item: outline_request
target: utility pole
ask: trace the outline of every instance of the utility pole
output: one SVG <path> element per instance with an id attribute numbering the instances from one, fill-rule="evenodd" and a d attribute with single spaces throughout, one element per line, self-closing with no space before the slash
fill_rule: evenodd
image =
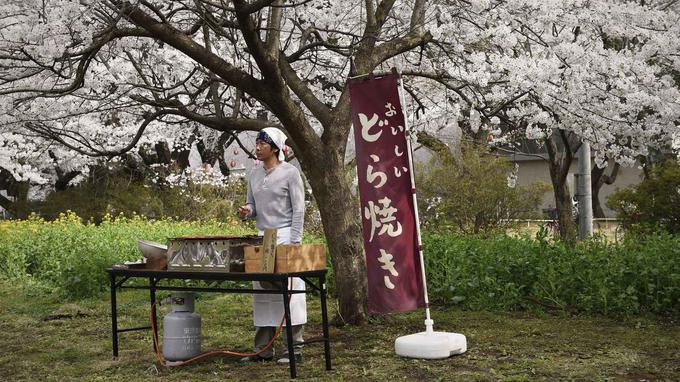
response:
<path id="1" fill-rule="evenodd" d="M 581 145 L 578 155 L 578 174 L 577 179 L 578 215 L 579 239 L 583 240 L 593 234 L 593 219 L 592 202 L 591 179 L 591 162 L 590 147 L 589 143 L 584 141 Z"/>

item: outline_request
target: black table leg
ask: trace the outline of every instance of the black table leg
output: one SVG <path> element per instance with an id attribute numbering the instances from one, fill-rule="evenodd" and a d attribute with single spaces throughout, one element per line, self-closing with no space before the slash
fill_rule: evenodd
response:
<path id="1" fill-rule="evenodd" d="M 153 318 L 153 323 L 157 328 L 156 305 L 156 290 L 175 290 L 174 288 L 158 285 L 161 279 L 167 278 L 172 279 L 184 278 L 195 279 L 204 279 L 202 274 L 196 277 L 191 273 L 167 273 L 173 275 L 169 277 L 164 272 L 138 272 L 109 269 L 110 281 L 112 350 L 114 360 L 119 356 L 119 333 L 128 331 L 148 329 L 149 326 L 119 329 L 117 323 L 117 287 L 135 289 L 149 289 L 150 307 Z M 284 318 L 286 326 L 286 344 L 289 355 L 290 378 L 297 378 L 297 365 L 295 354 L 291 310 L 291 300 L 296 291 L 291 291 L 287 281 L 291 275 L 273 275 L 265 281 L 281 282 L 279 293 L 283 295 L 284 309 Z M 327 301 L 328 295 L 325 274 L 316 273 L 304 275 L 308 277 L 318 277 L 319 285 L 306 279 L 303 279 L 316 290 L 320 291 L 321 303 L 324 350 L 326 369 L 331 371 L 331 357 Z M 148 278 L 148 287 L 144 285 L 123 286 L 126 280 L 136 277 Z M 236 293 L 252 293 L 251 289 L 214 288 L 215 292 Z M 232 277 L 228 274 L 223 279 L 228 280 L 244 280 L 244 277 Z M 187 288 L 179 288 L 179 290 L 206 291 L 206 288 Z M 121 282 L 117 280 L 117 275 L 121 275 Z M 157 346 L 153 345 L 153 350 L 158 352 Z"/>
<path id="2" fill-rule="evenodd" d="M 153 321 L 154 319 L 153 326 L 157 329 L 158 327 L 156 313 L 157 313 L 156 308 L 156 301 L 155 288 L 157 280 L 154 277 L 149 278 L 150 294 L 150 299 Z M 157 344 L 152 340 L 152 345 L 154 353 L 158 352 Z"/>
<path id="3" fill-rule="evenodd" d="M 116 289 L 116 276 L 112 273 L 110 273 L 110 283 L 111 305 L 111 314 L 112 336 L 112 343 L 113 357 L 115 360 L 118 356 L 118 339 L 117 316 L 117 312 Z"/>
<path id="4" fill-rule="evenodd" d="M 325 280 L 325 275 L 321 275 L 319 278 L 321 289 L 320 293 L 321 303 L 322 319 L 322 323 L 324 342 L 324 351 L 326 366 L 326 370 L 331 370 L 331 363 L 330 344 L 329 331 L 327 309 L 327 290 Z"/>
<path id="5" fill-rule="evenodd" d="M 295 354 L 293 344 L 293 336 L 291 320 L 290 303 L 290 296 L 288 292 L 288 279 L 286 279 L 281 282 L 282 285 L 281 292 L 283 295 L 286 326 L 286 330 L 287 344 L 289 363 L 290 371 L 291 378 L 296 378 L 296 365 Z"/>

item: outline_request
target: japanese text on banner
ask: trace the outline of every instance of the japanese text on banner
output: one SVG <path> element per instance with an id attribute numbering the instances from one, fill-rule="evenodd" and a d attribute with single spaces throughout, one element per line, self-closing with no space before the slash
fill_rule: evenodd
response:
<path id="1" fill-rule="evenodd" d="M 369 288 L 369 311 L 376 313 L 412 310 L 423 306 L 419 262 L 416 255 L 414 213 L 403 115 L 396 85 L 397 76 L 387 76 L 377 79 L 349 83 L 354 126 L 361 209 Z"/>

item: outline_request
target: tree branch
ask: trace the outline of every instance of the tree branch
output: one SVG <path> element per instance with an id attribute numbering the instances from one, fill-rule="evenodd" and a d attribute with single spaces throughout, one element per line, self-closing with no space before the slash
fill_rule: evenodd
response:
<path id="1" fill-rule="evenodd" d="M 385 61 L 400 54 L 410 50 L 418 46 L 421 46 L 426 44 L 432 40 L 432 36 L 429 32 L 421 33 L 413 31 L 402 37 L 391 40 L 377 46 L 374 51 L 373 58 L 374 67 Z"/>
<path id="2" fill-rule="evenodd" d="M 260 38 L 258 30 L 249 13 L 243 10 L 247 3 L 243 0 L 234 0 L 234 4 L 236 9 L 236 16 L 241 29 L 242 34 L 252 56 L 260 70 L 263 76 L 267 81 L 267 86 L 271 88 L 273 86 L 282 89 L 283 84 L 278 75 L 278 53 L 274 56 L 269 56 L 268 52 Z"/>
<path id="3" fill-rule="evenodd" d="M 376 29 L 381 29 L 384 24 L 396 0 L 382 0 L 376 10 L 375 20 L 376 24 Z"/>
<path id="4" fill-rule="evenodd" d="M 265 54 L 270 58 L 274 59 L 274 65 L 279 58 L 280 42 L 280 33 L 282 14 L 282 8 L 278 7 L 271 7 L 267 25 L 267 34 L 265 42 Z M 283 5 L 283 0 L 275 0 L 271 3 L 274 5 Z"/>
<path id="5" fill-rule="evenodd" d="M 11 211 L 12 205 L 13 207 L 14 202 L 1 194 L 0 195 L 0 207 L 8 211 Z"/>
<path id="6" fill-rule="evenodd" d="M 423 31 L 425 20 L 426 3 L 425 0 L 415 0 L 410 22 L 410 30 L 420 33 L 423 33 Z"/>
<path id="7" fill-rule="evenodd" d="M 124 29 L 114 29 L 102 35 L 102 37 L 96 40 L 88 47 L 80 51 L 70 54 L 69 58 L 79 57 L 79 62 L 76 71 L 76 75 L 72 82 L 65 87 L 45 89 L 39 88 L 20 88 L 4 90 L 0 91 L 0 95 L 19 93 L 38 93 L 44 96 L 58 96 L 70 94 L 79 88 L 83 86 L 85 75 L 91 61 L 105 44 L 116 39 L 135 36 L 142 37 L 152 37 L 145 31 L 140 29 L 126 28 Z"/>
<path id="8" fill-rule="evenodd" d="M 375 34 L 376 30 L 378 29 L 375 17 L 375 10 L 373 0 L 366 0 L 364 1 L 366 13 L 366 27 L 364 36 L 366 37 L 369 35 Z"/>
<path id="9" fill-rule="evenodd" d="M 271 5 L 274 3 L 281 3 L 276 5 L 282 6 L 282 3 L 278 0 L 256 0 L 251 3 L 243 2 L 239 2 L 243 5 L 240 6 L 236 6 L 238 12 L 242 12 L 245 14 L 251 14 L 259 11 L 266 7 Z"/>
<path id="10" fill-rule="evenodd" d="M 147 15 L 137 7 L 127 2 L 116 1 L 116 2 L 123 12 L 124 16 L 131 22 L 149 32 L 152 37 L 164 42 L 174 47 L 213 72 L 229 83 L 240 88 L 257 99 L 266 102 L 267 98 L 267 94 L 264 90 L 264 84 L 240 69 L 230 64 L 220 57 L 205 48 L 180 31 L 169 25 L 160 23 Z"/>
<path id="11" fill-rule="evenodd" d="M 292 90 L 319 121 L 324 126 L 329 126 L 331 109 L 320 101 L 308 87 L 303 82 L 286 59 L 284 56 L 279 61 L 279 65 L 282 74 L 287 84 Z"/>

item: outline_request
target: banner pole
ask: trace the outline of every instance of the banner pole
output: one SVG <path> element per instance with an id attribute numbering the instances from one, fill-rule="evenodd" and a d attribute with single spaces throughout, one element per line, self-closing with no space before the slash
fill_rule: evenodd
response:
<path id="1" fill-rule="evenodd" d="M 413 159 L 411 142 L 410 138 L 411 132 L 406 113 L 404 113 L 404 127 L 407 135 L 406 140 L 410 177 L 414 210 L 417 240 L 420 262 L 421 273 L 423 285 L 426 320 L 425 319 L 426 332 L 433 332 L 433 321 L 430 315 L 429 300 L 427 286 L 426 276 L 421 234 L 418 206 L 417 201 L 415 180 L 414 173 Z M 406 110 L 404 95 L 403 81 L 400 74 L 399 79 L 400 93 L 399 91 L 402 113 Z"/>
<path id="2" fill-rule="evenodd" d="M 412 149 L 410 139 L 411 133 L 405 111 L 405 105 L 403 81 L 399 74 L 399 96 L 404 120 L 409 167 L 415 218 L 415 222 L 422 277 L 426 317 L 425 321 L 426 331 L 400 337 L 395 340 L 395 351 L 397 355 L 414 358 L 435 359 L 447 358 L 452 355 L 465 353 L 467 349 L 467 340 L 465 336 L 459 333 L 439 332 L 433 330 L 433 321 L 430 316 L 430 312 L 421 234 L 416 194 Z"/>

